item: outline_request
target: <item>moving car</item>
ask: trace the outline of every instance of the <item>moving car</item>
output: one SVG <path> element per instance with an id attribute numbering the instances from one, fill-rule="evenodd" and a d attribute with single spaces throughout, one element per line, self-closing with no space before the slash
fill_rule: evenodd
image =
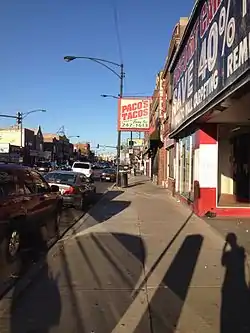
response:
<path id="1" fill-rule="evenodd" d="M 46 233 L 49 239 L 58 236 L 58 231 L 62 209 L 62 198 L 59 192 L 58 186 L 50 186 L 38 172 L 30 168 L 10 163 L 5 164 L 0 164 L 0 269 L 0 274 L 2 278 L 3 268 L 15 261 L 21 257 L 20 251 L 23 243 L 31 242 L 33 247 L 32 240 L 42 229 L 46 228 Z"/>
<path id="2" fill-rule="evenodd" d="M 57 185 L 62 196 L 64 206 L 74 207 L 81 210 L 84 209 L 85 204 L 90 202 L 93 198 L 96 192 L 96 188 L 91 179 L 92 178 L 87 178 L 84 174 L 75 172 L 67 171 L 57 170 L 46 174 L 45 179 L 49 182 L 50 186 Z"/>
<path id="3" fill-rule="evenodd" d="M 103 181 L 108 181 L 115 182 L 116 180 L 116 171 L 117 170 L 109 168 L 111 169 L 104 169 L 102 173 L 101 174 L 100 180 Z"/>
<path id="4" fill-rule="evenodd" d="M 72 166 L 72 171 L 75 172 L 81 173 L 85 175 L 85 176 L 89 178 L 93 176 L 93 170 L 92 163 L 88 162 L 83 162 L 77 161 L 79 162 L 74 162 Z"/>

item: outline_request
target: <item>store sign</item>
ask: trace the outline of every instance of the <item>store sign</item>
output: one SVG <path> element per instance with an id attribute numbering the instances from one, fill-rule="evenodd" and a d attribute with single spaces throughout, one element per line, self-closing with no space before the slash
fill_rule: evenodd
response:
<path id="1" fill-rule="evenodd" d="M 249 68 L 250 62 L 250 0 L 202 0 L 200 10 L 196 15 L 192 30 L 182 51 L 173 71 L 173 105 L 171 127 L 172 131 L 176 129 L 185 121 L 190 117 L 202 109 L 221 92 L 231 85 L 237 79 Z"/>
<path id="2" fill-rule="evenodd" d="M 151 98 L 135 98 L 132 97 L 128 98 L 123 98 L 119 99 L 118 116 L 118 130 L 123 131 L 133 131 L 148 132 L 150 125 L 150 106 Z"/>

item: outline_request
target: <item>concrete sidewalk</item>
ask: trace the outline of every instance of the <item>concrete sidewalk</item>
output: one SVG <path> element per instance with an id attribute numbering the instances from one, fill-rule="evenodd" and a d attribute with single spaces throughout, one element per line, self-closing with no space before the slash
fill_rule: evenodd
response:
<path id="1" fill-rule="evenodd" d="M 91 210 L 89 216 L 78 223 L 56 247 L 49 253 L 45 267 L 39 277 L 20 299 L 9 299 L 9 305 L 1 315 L 0 332 L 20 333 L 32 332 L 103 333 L 175 333 L 209 332 L 213 333 L 250 332 L 241 326 L 247 326 L 246 319 L 249 315 L 247 287 L 244 283 L 247 273 L 243 269 L 242 249 L 236 247 L 221 259 L 225 241 L 221 235 L 201 219 L 191 214 L 190 210 L 167 195 L 165 190 L 152 185 L 144 176 L 130 178 L 130 186 L 125 189 L 113 189 Z M 223 260 L 227 273 L 221 263 Z"/>

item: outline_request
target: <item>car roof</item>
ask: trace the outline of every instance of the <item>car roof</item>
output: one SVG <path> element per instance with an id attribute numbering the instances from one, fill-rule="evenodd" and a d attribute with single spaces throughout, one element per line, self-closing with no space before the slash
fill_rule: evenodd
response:
<path id="1" fill-rule="evenodd" d="M 21 165 L 20 164 L 10 163 L 5 163 L 0 162 L 0 170 L 33 170 L 30 167 Z"/>
<path id="2" fill-rule="evenodd" d="M 78 175 L 81 173 L 71 171 L 63 170 L 55 170 L 48 173 L 49 174 L 61 174 L 74 175 Z"/>
<path id="3" fill-rule="evenodd" d="M 76 161 L 72 164 L 74 165 L 76 163 L 87 164 L 92 165 L 92 163 L 90 162 L 78 161 Z"/>

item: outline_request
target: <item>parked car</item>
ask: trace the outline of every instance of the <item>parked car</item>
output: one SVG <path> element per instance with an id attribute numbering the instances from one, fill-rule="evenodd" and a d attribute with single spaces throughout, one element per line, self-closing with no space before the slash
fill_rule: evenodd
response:
<path id="1" fill-rule="evenodd" d="M 97 165 L 94 165 L 92 166 L 93 170 L 93 174 L 92 176 L 95 180 L 99 180 L 102 173 L 104 169 L 101 165 L 95 164 Z"/>
<path id="2" fill-rule="evenodd" d="M 41 228 L 45 227 L 47 231 L 46 233 L 49 238 L 58 236 L 58 231 L 62 209 L 62 198 L 59 192 L 58 186 L 50 186 L 38 172 L 30 168 L 19 165 L 7 163 L 8 164 L 0 164 L 0 262 L 1 274 L 3 267 L 10 264 L 20 258 L 21 247 L 23 243 L 27 244 L 27 240 L 32 241 L 33 237 L 41 232 Z"/>
<path id="3" fill-rule="evenodd" d="M 74 162 L 72 166 L 72 171 L 75 172 L 81 173 L 85 175 L 85 176 L 89 178 L 93 177 L 93 170 L 92 163 L 88 162 L 84 162 L 76 161 L 78 162 Z"/>
<path id="4" fill-rule="evenodd" d="M 111 169 L 104 169 L 102 173 L 101 174 L 100 180 L 102 181 L 106 181 L 115 182 L 116 180 L 116 171 L 117 170 L 109 168 Z"/>
<path id="5" fill-rule="evenodd" d="M 55 185 L 59 185 L 59 190 L 63 198 L 63 202 L 64 206 L 74 207 L 81 210 L 84 208 L 85 204 L 90 202 L 93 198 L 93 197 L 96 192 L 96 187 L 93 182 L 91 178 L 86 177 L 84 174 L 75 172 L 58 170 L 48 173 L 45 178 L 51 186 Z"/>
<path id="6" fill-rule="evenodd" d="M 52 166 L 50 162 L 42 161 L 41 162 L 37 162 L 37 164 L 35 166 L 35 170 L 36 170 L 41 174 L 45 174 L 51 171 L 52 171 Z"/>

